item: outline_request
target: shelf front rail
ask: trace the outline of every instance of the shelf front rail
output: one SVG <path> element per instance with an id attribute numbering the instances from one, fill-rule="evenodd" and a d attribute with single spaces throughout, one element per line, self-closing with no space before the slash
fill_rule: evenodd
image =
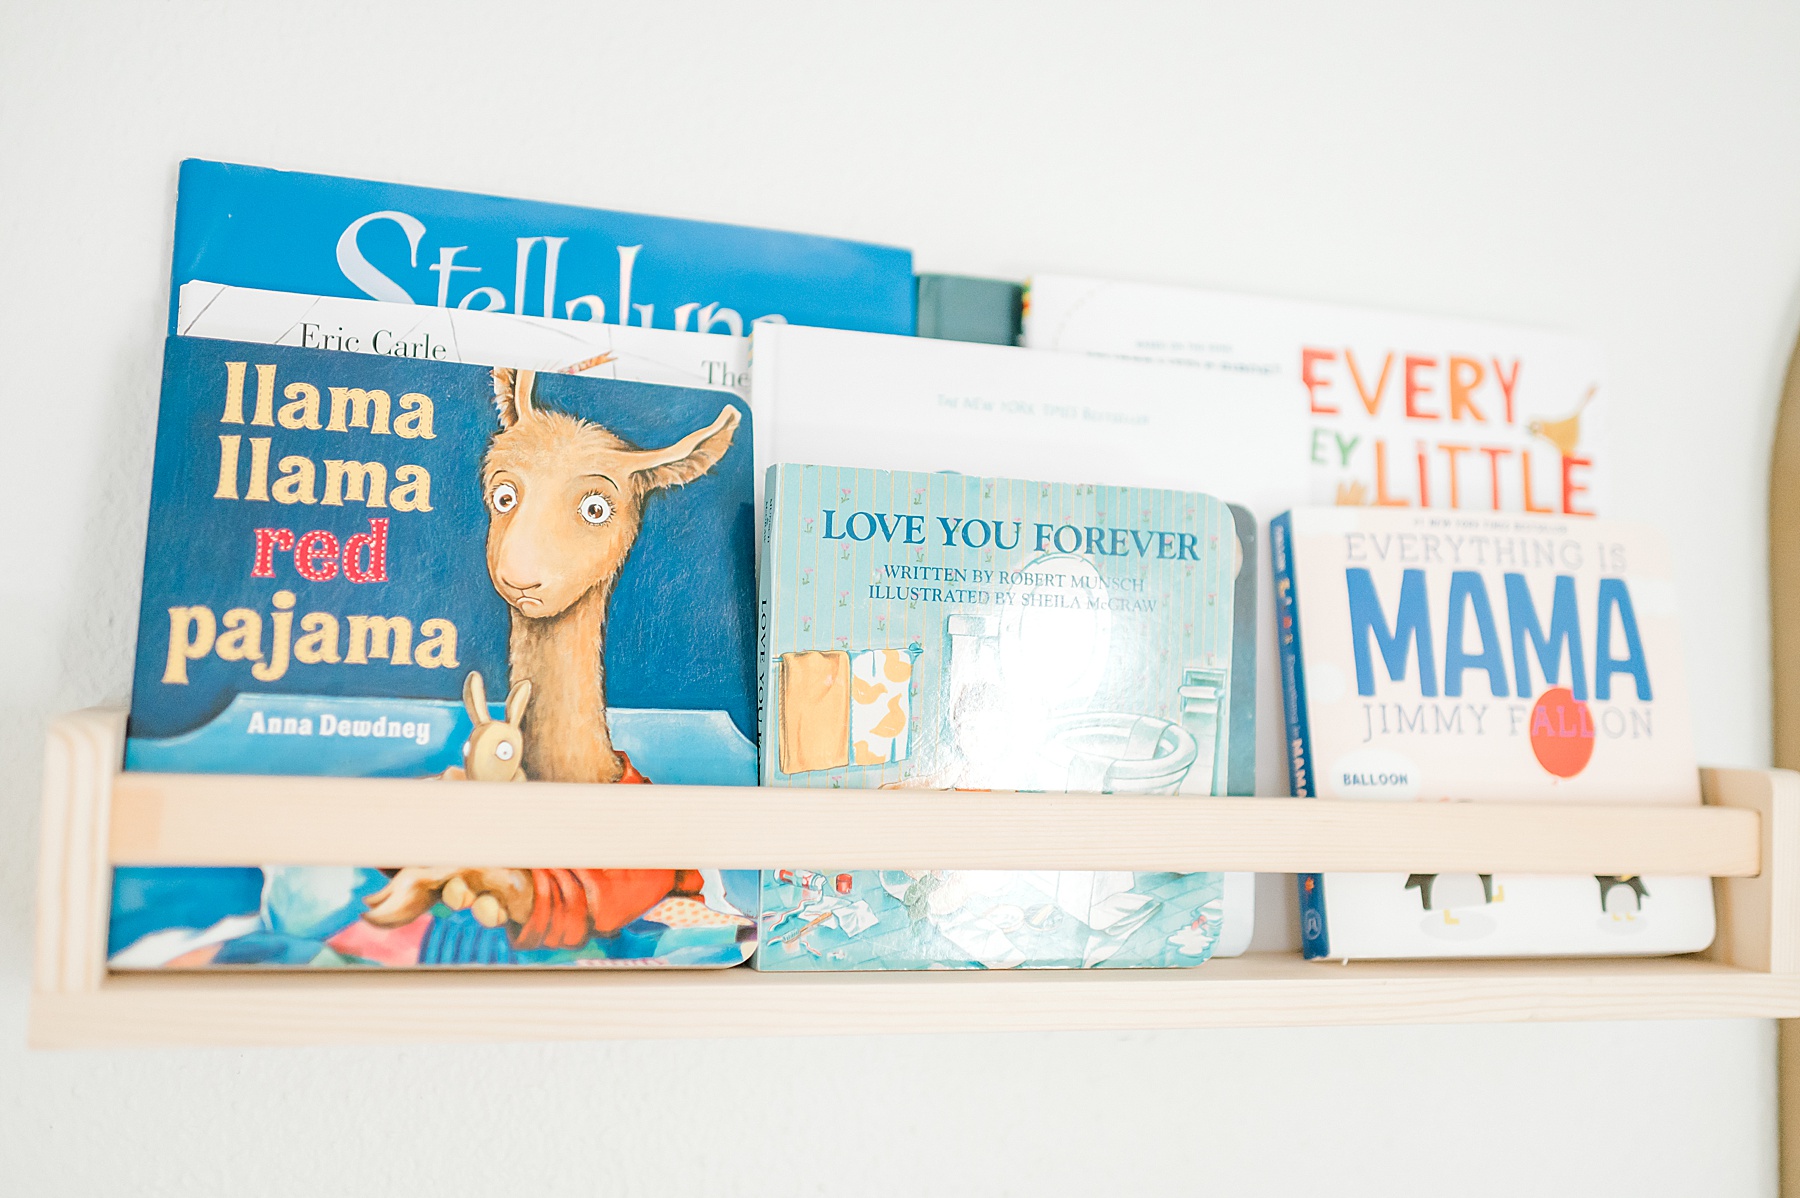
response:
<path id="1" fill-rule="evenodd" d="M 1705 807 L 1378 803 L 1142 796 L 598 786 L 122 773 L 123 713 L 95 709 L 60 717 L 49 730 L 44 786 L 31 1035 L 37 1045 L 329 1042 L 1139 1028 L 1577 1019 L 1800 1017 L 1800 774 L 1763 770 L 1703 770 Z M 502 866 L 664 867 L 698 861 L 725 869 L 791 864 L 838 868 L 1241 870 L 1711 875 L 1715 878 L 1720 934 L 1706 955 L 1655 959 L 1306 963 L 1289 953 L 1253 954 L 1192 969 L 787 975 L 738 970 L 294 971 L 108 974 L 105 955 L 112 864 L 402 864 L 441 861 Z"/>

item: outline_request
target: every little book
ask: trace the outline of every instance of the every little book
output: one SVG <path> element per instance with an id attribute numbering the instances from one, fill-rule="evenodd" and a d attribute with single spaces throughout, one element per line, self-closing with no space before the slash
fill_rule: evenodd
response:
<path id="1" fill-rule="evenodd" d="M 1172 364 L 1203 375 L 1265 377 L 1311 426 L 1296 449 L 1308 464 L 1311 503 L 1439 508 L 1572 515 L 1604 513 L 1605 368 L 1600 349 L 1592 341 L 1516 326 L 1175 287 L 1042 274 L 1031 279 L 1025 304 L 1024 345 Z"/>
<path id="2" fill-rule="evenodd" d="M 750 784 L 754 782 L 753 529 L 748 407 L 730 393 L 398 358 L 174 337 L 167 342 L 126 766 L 133 769 L 505 780 Z M 114 967 L 227 965 L 736 964 L 753 943 L 754 871 L 485 869 L 479 861 L 441 868 L 386 862 L 359 869 L 117 870 L 111 940 Z"/>
<path id="3" fill-rule="evenodd" d="M 781 464 L 770 470 L 761 592 L 762 778 L 768 785 L 1221 794 L 1227 786 L 1236 580 L 1255 560 L 1239 551 L 1232 510 L 1208 495 L 1163 490 Z M 830 870 L 816 867 L 763 873 L 762 970 L 1199 964 L 1210 954 L 1222 923 L 1220 874 Z"/>
<path id="4" fill-rule="evenodd" d="M 1571 802 L 1698 803 L 1699 797 L 1669 551 L 1654 530 L 1625 522 L 1319 507 L 1282 515 L 1271 529 L 1293 793 L 1322 798 Z M 1704 949 L 1714 935 L 1711 883 L 1705 878 L 1314 874 L 1301 877 L 1303 948 L 1309 958 L 1679 953 Z"/>

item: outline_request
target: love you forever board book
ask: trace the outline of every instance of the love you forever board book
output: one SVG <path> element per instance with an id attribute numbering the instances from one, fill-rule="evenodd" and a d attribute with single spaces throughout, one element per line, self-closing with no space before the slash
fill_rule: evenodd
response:
<path id="1" fill-rule="evenodd" d="M 754 784 L 754 589 L 750 411 L 730 392 L 177 336 L 167 340 L 126 766 L 135 770 L 426 778 L 634 783 Z M 111 966 L 736 965 L 754 946 L 755 871 L 488 868 L 485 863 L 372 862 L 366 867 L 118 868 L 108 946 Z"/>
<path id="2" fill-rule="evenodd" d="M 1297 447 L 1304 440 L 1305 422 L 1270 380 L 1252 376 L 1202 375 L 1168 366 L 993 345 L 765 324 L 753 333 L 752 402 L 758 414 L 758 461 L 766 465 L 819 462 L 884 470 L 952 471 L 1069 483 L 1104 483 L 1204 492 L 1232 503 L 1238 519 L 1238 548 L 1246 560 L 1267 559 L 1256 526 L 1305 498 L 1306 475 Z M 1239 572 L 1236 611 L 1240 652 L 1230 680 L 1230 758 L 1226 794 L 1247 795 L 1277 790 L 1282 758 L 1277 688 L 1255 684 L 1277 673 L 1272 616 L 1263 567 Z M 1237 955 L 1251 944 L 1257 879 L 1250 873 L 1225 875 L 1225 926 L 1213 955 Z"/>
<path id="3" fill-rule="evenodd" d="M 1655 529 L 1623 522 L 1466 513 L 1313 508 L 1282 515 L 1270 529 L 1294 794 L 1329 799 L 1679 804 L 1700 802 L 1669 552 Z M 1715 922 L 1708 878 L 1329 874 L 1300 878 L 1303 950 L 1314 958 L 1544 955 L 1641 955 L 1698 951 L 1711 943 Z"/>
<path id="4" fill-rule="evenodd" d="M 1256 563 L 1238 550 L 1232 510 L 1208 495 L 1165 490 L 780 464 L 769 470 L 758 661 L 762 693 L 761 777 L 766 785 L 835 788 L 1009 789 L 1116 793 L 1223 794 L 1228 776 L 1236 576 Z M 761 970 L 1152 966 L 1197 965 L 1212 952 L 1222 920 L 1222 877 L 1217 873 L 840 870 L 817 862 L 762 874 Z"/>

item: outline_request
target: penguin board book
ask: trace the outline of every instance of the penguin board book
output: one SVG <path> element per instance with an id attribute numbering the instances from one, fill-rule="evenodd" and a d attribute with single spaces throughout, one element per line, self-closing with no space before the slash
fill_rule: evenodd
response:
<path id="1" fill-rule="evenodd" d="M 745 335 L 759 319 L 911 336 L 916 319 L 912 255 L 905 249 L 797 233 L 193 159 L 181 163 L 175 221 L 169 333 L 178 332 L 179 289 L 193 279 L 268 290 L 667 329 Z"/>
<path id="2" fill-rule="evenodd" d="M 1307 424 L 1308 498 L 1294 502 L 1529 512 L 1572 516 L 1605 514 L 1605 361 L 1597 342 L 1528 327 L 1169 286 L 1054 275 L 1033 276 L 1024 301 L 1023 344 L 1035 348 L 1164 363 L 1206 376 L 1249 375 L 1264 379 Z"/>
<path id="3" fill-rule="evenodd" d="M 761 777 L 766 785 L 829 788 L 997 789 L 1209 795 L 1226 793 L 1231 756 L 1230 680 L 1240 644 L 1234 619 L 1238 576 L 1256 565 L 1239 541 L 1229 505 L 1204 494 L 1152 489 L 779 464 L 768 471 L 759 628 Z M 762 874 L 759 969 L 776 970 L 1145 966 L 1197 965 L 1209 956 L 1220 934 L 1223 882 L 1218 873 L 836 870 L 819 862 Z"/>
<path id="4" fill-rule="evenodd" d="M 174 336 L 166 344 L 126 767 L 134 770 L 495 780 L 755 784 L 754 545 L 749 408 L 729 392 L 374 355 Z M 754 946 L 755 871 L 489 868 L 372 861 L 367 867 L 118 868 L 108 948 L 112 968 L 497 965 L 718 966 L 740 963 Z"/>
<path id="5" fill-rule="evenodd" d="M 702 333 L 431 306 L 243 288 L 196 280 L 179 288 L 178 335 L 506 367 L 690 387 L 730 390 L 749 398 L 748 339 L 720 333 Z"/>
<path id="6" fill-rule="evenodd" d="M 1276 518 L 1270 531 L 1293 793 L 1323 799 L 1689 804 L 1700 801 L 1669 551 L 1654 528 L 1621 522 L 1534 516 L 1335 508 L 1300 509 Z M 1701 951 L 1715 935 L 1711 881 L 1695 877 L 1331 874 L 1299 877 L 1303 951 L 1308 958 L 1671 954 Z"/>

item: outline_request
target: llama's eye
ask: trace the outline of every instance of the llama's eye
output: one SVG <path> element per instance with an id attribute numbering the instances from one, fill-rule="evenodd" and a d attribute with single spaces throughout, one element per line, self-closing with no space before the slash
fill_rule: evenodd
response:
<path id="1" fill-rule="evenodd" d="M 515 750 L 513 745 L 509 742 L 503 741 L 496 746 L 495 753 L 496 757 L 502 761 L 509 761 L 513 758 Z"/>
<path id="2" fill-rule="evenodd" d="M 612 506 L 602 493 L 590 493 L 581 500 L 579 510 L 584 520 L 591 524 L 598 525 L 603 524 L 609 520 L 612 514 Z"/>
<path id="3" fill-rule="evenodd" d="M 490 495 L 490 503 L 497 513 L 504 514 L 513 509 L 518 501 L 517 489 L 511 483 L 503 482 L 495 486 Z"/>

